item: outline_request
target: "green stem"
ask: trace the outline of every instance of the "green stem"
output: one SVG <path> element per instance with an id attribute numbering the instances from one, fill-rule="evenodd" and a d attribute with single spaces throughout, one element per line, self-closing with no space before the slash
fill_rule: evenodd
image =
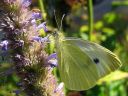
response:
<path id="1" fill-rule="evenodd" d="M 89 39 L 91 42 L 92 38 L 93 26 L 93 4 L 92 0 L 88 0 L 88 14 L 89 26 Z"/>
<path id="2" fill-rule="evenodd" d="M 43 0 L 38 0 L 39 6 L 42 13 L 44 12 L 44 9 Z"/>

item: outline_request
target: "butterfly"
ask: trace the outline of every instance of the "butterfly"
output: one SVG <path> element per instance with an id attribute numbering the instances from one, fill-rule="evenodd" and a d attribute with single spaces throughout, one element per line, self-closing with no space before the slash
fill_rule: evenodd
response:
<path id="1" fill-rule="evenodd" d="M 81 91 L 83 90 L 87 90 L 91 88 L 96 85 L 97 81 L 108 74 L 116 70 L 121 66 L 121 62 L 115 54 L 106 48 L 101 46 L 101 45 L 85 40 L 83 40 L 79 38 L 68 37 L 64 37 L 62 33 L 56 32 L 55 31 L 54 37 L 58 63 L 58 67 L 61 80 L 65 85 L 68 89 L 73 90 Z"/>

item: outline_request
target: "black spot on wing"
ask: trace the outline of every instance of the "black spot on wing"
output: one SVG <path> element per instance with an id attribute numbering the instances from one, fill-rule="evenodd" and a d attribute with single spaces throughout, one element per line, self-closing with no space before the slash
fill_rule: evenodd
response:
<path id="1" fill-rule="evenodd" d="M 100 62 L 98 58 L 94 58 L 93 61 L 97 64 Z"/>

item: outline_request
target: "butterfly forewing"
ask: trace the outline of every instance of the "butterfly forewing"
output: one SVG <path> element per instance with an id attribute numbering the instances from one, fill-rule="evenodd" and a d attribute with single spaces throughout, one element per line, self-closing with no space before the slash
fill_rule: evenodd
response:
<path id="1" fill-rule="evenodd" d="M 88 89 L 95 85 L 98 78 L 98 72 L 95 71 L 98 71 L 94 69 L 96 69 L 96 65 L 95 64 L 91 65 L 91 63 L 93 63 L 91 59 L 84 53 L 83 52 L 79 47 L 73 44 L 71 43 L 73 42 L 68 42 L 67 40 L 63 42 L 62 42 L 59 47 L 58 53 L 59 55 L 58 54 L 59 66 L 60 76 L 62 80 L 65 84 L 67 87 L 68 88 L 74 90 L 83 90 Z"/>

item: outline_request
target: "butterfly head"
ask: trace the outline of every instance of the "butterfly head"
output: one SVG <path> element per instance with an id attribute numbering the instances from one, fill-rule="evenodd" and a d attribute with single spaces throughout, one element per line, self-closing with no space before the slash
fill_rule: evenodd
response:
<path id="1" fill-rule="evenodd" d="M 54 31 L 52 35 L 53 35 L 53 36 L 56 41 L 60 41 L 64 39 L 64 35 L 61 33 L 63 32 L 61 32 L 57 30 L 58 31 Z"/>
<path id="2" fill-rule="evenodd" d="M 65 16 L 65 15 L 64 13 L 61 19 L 60 25 L 60 27 L 58 22 L 57 19 L 55 12 L 54 10 L 54 12 L 55 20 L 57 24 L 58 29 L 55 29 L 55 30 L 52 35 L 53 35 L 56 41 L 60 41 L 61 38 L 64 37 L 61 31 L 62 29 L 62 23 Z"/>
<path id="3" fill-rule="evenodd" d="M 56 38 L 58 38 L 59 34 L 57 30 L 56 30 L 51 34 Z"/>

